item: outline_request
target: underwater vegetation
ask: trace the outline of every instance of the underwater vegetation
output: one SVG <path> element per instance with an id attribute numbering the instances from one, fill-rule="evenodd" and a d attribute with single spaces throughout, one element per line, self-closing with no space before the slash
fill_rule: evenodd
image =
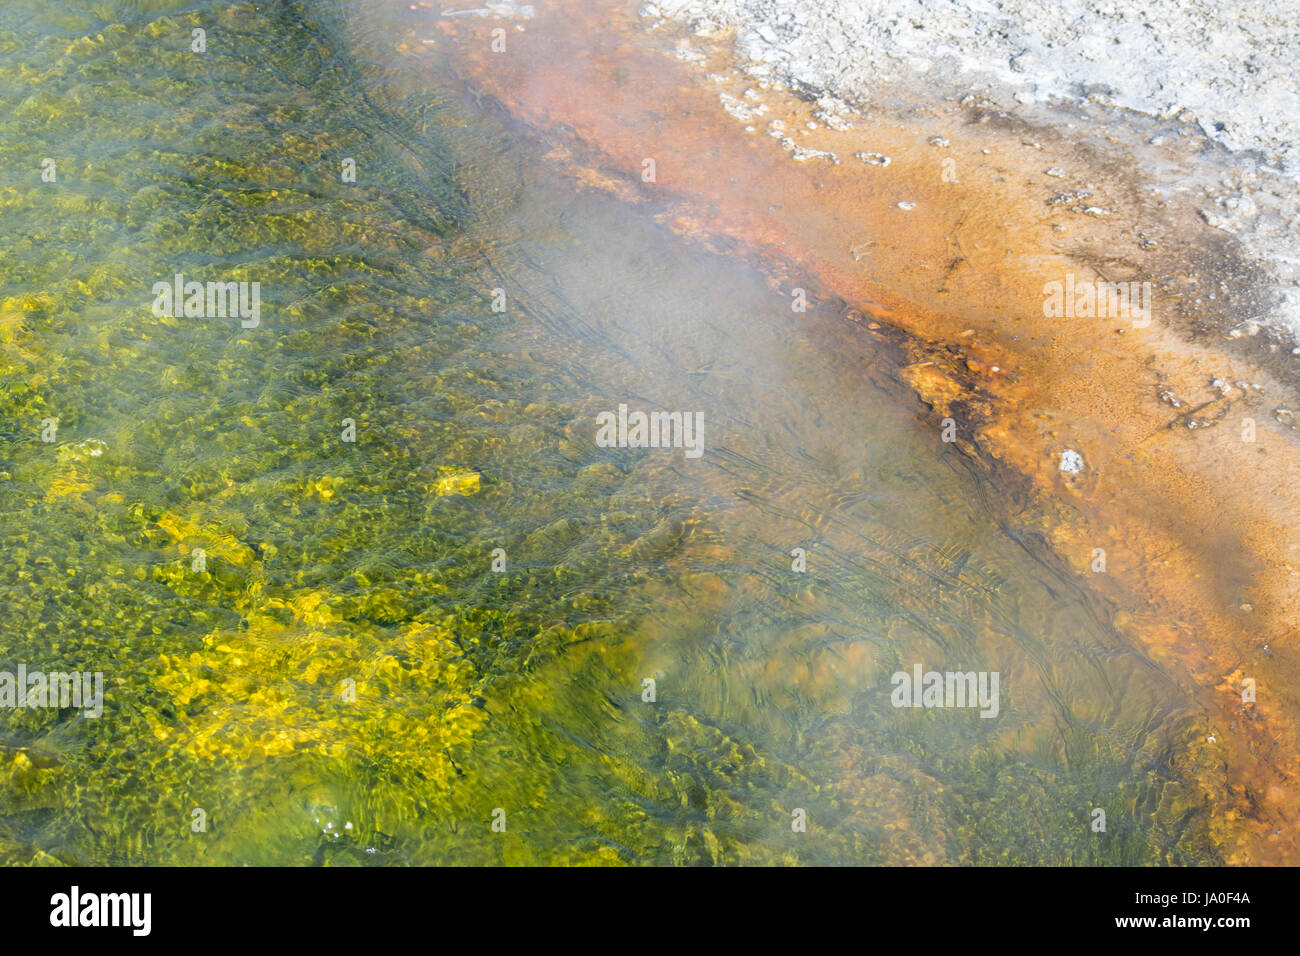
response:
<path id="1" fill-rule="evenodd" d="M 345 43 L 347 8 L 331 3 L 156 3 L 10 3 L 0 15 L 0 664 L 105 674 L 104 716 L 57 708 L 0 710 L 0 862 L 7 864 L 570 864 L 1215 862 L 1204 800 L 1179 745 L 1195 715 L 1135 705 L 1114 737 L 1051 719 L 1050 741 L 1025 729 L 961 731 L 925 715 L 894 716 L 883 686 L 936 603 L 1007 622 L 1005 578 L 958 553 L 881 536 L 845 551 L 829 586 L 839 604 L 881 624 L 869 661 L 831 642 L 814 650 L 861 672 L 845 682 L 813 681 L 790 718 L 723 702 L 704 676 L 648 707 L 642 696 L 652 636 L 674 631 L 687 673 L 727 654 L 725 633 L 754 626 L 799 637 L 806 618 L 799 583 L 778 579 L 763 611 L 710 602 L 664 616 L 665 596 L 714 581 L 741 588 L 757 546 L 721 553 L 732 519 L 633 451 L 598 448 L 584 393 L 519 336 L 530 307 L 493 312 L 489 232 L 519 183 L 486 189 L 475 154 L 511 155 L 501 132 L 434 87 L 407 93 Z M 196 279 L 261 283 L 262 321 L 154 315 L 151 288 L 179 272 Z M 1090 839 L 1088 807 L 1104 791 L 1114 840 Z M 792 671 L 814 653 L 794 639 L 764 651 Z M 761 650 L 737 645 L 722 666 L 738 682 Z M 793 809 L 807 810 L 809 833 L 791 833 Z M 339 178 L 344 159 L 357 158 L 357 182 Z M 193 29 L 209 32 L 205 53 L 191 51 Z M 58 179 L 42 181 L 42 159 L 54 158 Z M 1024 680 L 1009 700 L 1034 705 Z"/>

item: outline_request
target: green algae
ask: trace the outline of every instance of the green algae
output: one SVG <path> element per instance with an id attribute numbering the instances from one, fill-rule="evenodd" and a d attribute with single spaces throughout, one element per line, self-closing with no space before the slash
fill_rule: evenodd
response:
<path id="1" fill-rule="evenodd" d="M 501 477 L 530 456 L 527 441 L 496 433 L 480 408 L 485 386 L 516 420 L 530 396 L 502 380 L 481 325 L 491 317 L 471 282 L 424 252 L 446 242 L 446 222 L 464 215 L 454 181 L 393 180 L 402 163 L 360 130 L 375 128 L 356 115 L 365 93 L 338 62 L 325 63 L 315 30 L 264 22 L 247 7 L 213 8 L 173 20 L 112 25 L 67 44 L 46 40 L 18 70 L 40 85 L 13 110 L 5 158 L 55 155 L 59 182 L 5 188 L 7 287 L 33 290 L 4 300 L 5 535 L 6 659 L 106 672 L 109 714 L 99 722 L 41 710 L 6 714 L 5 736 L 19 744 L 56 740 L 57 762 L 41 770 L 15 750 L 6 780 L 26 805 L 61 808 L 42 843 L 67 860 L 102 862 L 238 861 L 253 853 L 244 823 L 271 816 L 294 780 L 363 782 L 374 809 L 348 828 L 360 846 L 424 817 L 446 817 L 457 766 L 488 717 L 481 694 L 493 673 L 566 647 L 553 622 L 599 613 L 606 600 L 546 587 L 546 576 L 492 581 L 482 541 L 517 542 L 523 518 L 563 509 L 575 526 L 601 521 L 589 495 L 576 517 L 562 489 L 529 495 Z M 215 320 L 158 320 L 143 295 L 154 280 L 182 269 L 260 280 L 272 303 L 266 330 L 251 331 Z M 198 59 L 184 43 L 191 26 L 218 23 L 223 37 Z M 338 156 L 364 155 L 367 186 L 338 183 Z M 296 855 L 252 858 L 309 863 L 319 834 L 306 833 Z M 204 808 L 213 824 L 202 839 L 189 830 L 191 806 Z M 578 568 L 596 594 L 608 572 L 589 559 Z M 499 619 L 476 608 L 483 592 L 515 610 Z M 43 419 L 58 418 L 57 443 L 36 441 Z M 418 197 L 419 216 L 402 213 L 390 196 Z M 342 419 L 357 419 L 357 441 L 340 440 Z M 444 147 L 432 136 L 417 145 L 434 157 Z M 319 70 L 340 71 L 339 83 L 322 82 Z M 93 81 L 94 104 L 75 91 Z M 333 92 L 302 102 L 305 88 Z"/>
<path id="2" fill-rule="evenodd" d="M 876 516 L 871 539 L 824 542 L 818 584 L 770 571 L 758 593 L 749 569 L 789 547 L 758 540 L 734 501 L 780 510 L 753 461 L 725 496 L 677 483 L 671 467 L 594 447 L 585 396 L 520 327 L 532 314 L 546 327 L 601 306 L 567 306 L 510 265 L 523 307 L 494 314 L 488 293 L 510 259 L 507 226 L 520 185 L 501 172 L 512 145 L 438 89 L 397 82 L 348 52 L 346 10 L 329 4 L 185 4 L 158 2 L 71 4 L 31 19 L 0 17 L 0 252 L 6 288 L 0 304 L 0 669 L 102 670 L 108 687 L 103 718 L 39 709 L 0 712 L 0 861 L 9 864 L 718 864 L 1214 862 L 1198 791 L 1171 766 L 1195 719 L 1182 714 L 1161 734 L 1119 745 L 1081 724 L 1058 747 L 1049 700 L 1022 685 L 1024 747 L 996 729 L 893 714 L 880 690 L 894 666 L 962 648 L 994 662 L 965 619 L 1030 637 L 1005 601 L 1012 570 L 949 544 L 898 535 Z M 262 283 L 263 325 L 152 315 L 149 288 L 175 274 Z M 833 605 L 826 620 L 861 620 L 873 629 L 851 638 L 808 616 L 808 592 Z M 1117 838 L 1101 845 L 1087 829 L 1087 809 L 1102 793 Z M 646 675 L 663 674 L 664 696 L 652 706 L 639 696 Z M 210 30 L 207 53 L 189 52 L 193 27 Z M 739 635 L 777 635 L 780 657 Z M 41 158 L 57 159 L 58 182 L 40 182 Z M 339 180 L 345 157 L 359 159 L 358 183 Z M 828 499 L 855 508 L 862 483 Z M 808 813 L 809 833 L 791 830 L 794 810 Z M 765 600 L 729 604 L 716 596 L 747 593 Z M 40 440 L 46 419 L 57 419 L 56 441 Z"/>

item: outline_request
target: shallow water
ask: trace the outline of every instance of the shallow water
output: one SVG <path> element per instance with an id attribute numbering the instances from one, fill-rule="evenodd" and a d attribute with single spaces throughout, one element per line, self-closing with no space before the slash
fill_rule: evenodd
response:
<path id="1" fill-rule="evenodd" d="M 1193 694 L 1115 635 L 1106 607 L 1030 541 L 1007 534 L 994 517 L 1014 491 L 980 484 L 893 374 L 900 357 L 860 334 L 817 289 L 800 315 L 757 268 L 694 247 L 654 220 L 657 210 L 574 189 L 538 160 L 540 146 L 466 95 L 452 63 L 391 53 L 379 10 L 350 4 L 206 5 L 159 20 L 167 3 L 22 3 L 0 11 L 0 233 L 3 442 L 0 668 L 103 671 L 105 712 L 0 709 L 0 859 L 8 863 L 1074 863 L 1217 862 L 1203 793 L 1205 717 Z M 262 323 L 154 316 L 150 288 L 174 275 L 262 282 Z M 889 675 L 913 668 L 999 672 L 1000 712 L 895 709 Z M 702 412 L 705 450 L 597 448 L 596 415 L 619 407 Z M 194 26 L 209 30 L 207 53 L 189 51 Z M 41 158 L 57 159 L 58 182 L 41 183 Z M 358 183 L 340 183 L 340 163 L 357 159 Z M 793 548 L 807 550 L 807 572 L 791 571 Z M 1106 834 L 1090 830 L 1093 808 L 1106 810 Z M 57 440 L 40 440 L 45 418 L 57 418 Z M 794 810 L 807 811 L 807 832 L 792 832 Z"/>

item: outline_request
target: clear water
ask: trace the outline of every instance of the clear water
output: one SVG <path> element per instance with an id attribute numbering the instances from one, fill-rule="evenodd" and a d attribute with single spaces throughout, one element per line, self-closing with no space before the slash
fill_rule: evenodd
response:
<path id="1" fill-rule="evenodd" d="M 0 709 L 0 860 L 10 864 L 851 863 L 1216 863 L 1201 765 L 1187 743 L 1204 732 L 1195 699 L 1107 626 L 1111 613 L 1038 547 L 998 526 L 1002 490 L 977 483 L 893 373 L 897 362 L 829 308 L 796 316 L 756 268 L 682 242 L 645 211 L 575 189 L 537 161 L 536 146 L 466 97 L 452 67 L 388 51 L 381 11 L 348 3 L 232 5 L 18 0 L 0 9 L 0 669 L 103 671 L 107 694 L 102 718 L 60 709 Z M 180 271 L 191 278 L 261 281 L 262 323 L 153 315 L 151 287 Z M 913 668 L 1000 672 L 1001 712 L 894 709 L 889 675 Z M 597 448 L 595 415 L 619 407 L 703 412 L 706 452 Z M 207 53 L 190 52 L 193 27 L 208 29 Z M 1105 838 L 1089 829 L 1093 807 L 1107 811 Z M 357 159 L 358 182 L 340 182 L 342 159 Z M 57 160 L 58 182 L 40 181 L 44 157 Z M 793 548 L 807 549 L 807 573 L 791 571 Z M 357 442 L 342 441 L 343 419 L 356 421 Z"/>

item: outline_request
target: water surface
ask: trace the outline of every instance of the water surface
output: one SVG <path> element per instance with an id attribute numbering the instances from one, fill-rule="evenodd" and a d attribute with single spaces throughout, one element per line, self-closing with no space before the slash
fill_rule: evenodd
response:
<path id="1" fill-rule="evenodd" d="M 1215 863 L 1201 776 L 1204 715 L 1188 691 L 1116 636 L 1106 608 L 1032 542 L 1006 533 L 996 519 L 1013 491 L 979 483 L 895 375 L 899 356 L 863 335 L 819 289 L 801 315 L 755 265 L 709 253 L 656 222 L 655 210 L 577 189 L 539 159 L 543 147 L 467 94 L 452 62 L 398 55 L 373 4 L 276 4 L 46 3 L 23 0 L 0 11 L 0 348 L 1 669 L 102 670 L 108 699 L 99 720 L 71 710 L 0 710 L 0 860 L 21 864 L 835 863 Z M 150 287 L 174 275 L 261 282 L 262 323 L 154 316 Z M 1000 712 L 894 709 L 889 675 L 913 668 L 1000 672 Z M 702 412 L 706 450 L 597 448 L 595 416 L 618 407 Z M 41 183 L 43 157 L 56 158 L 58 182 Z M 206 53 L 190 51 L 194 27 L 208 30 Z M 1104 836 L 1088 826 L 1095 807 L 1107 811 Z M 357 183 L 340 181 L 346 158 L 357 160 Z M 40 440 L 46 418 L 58 419 L 57 441 Z M 791 831 L 794 810 L 807 811 L 808 832 Z M 806 550 L 807 572 L 791 570 L 794 548 Z"/>

